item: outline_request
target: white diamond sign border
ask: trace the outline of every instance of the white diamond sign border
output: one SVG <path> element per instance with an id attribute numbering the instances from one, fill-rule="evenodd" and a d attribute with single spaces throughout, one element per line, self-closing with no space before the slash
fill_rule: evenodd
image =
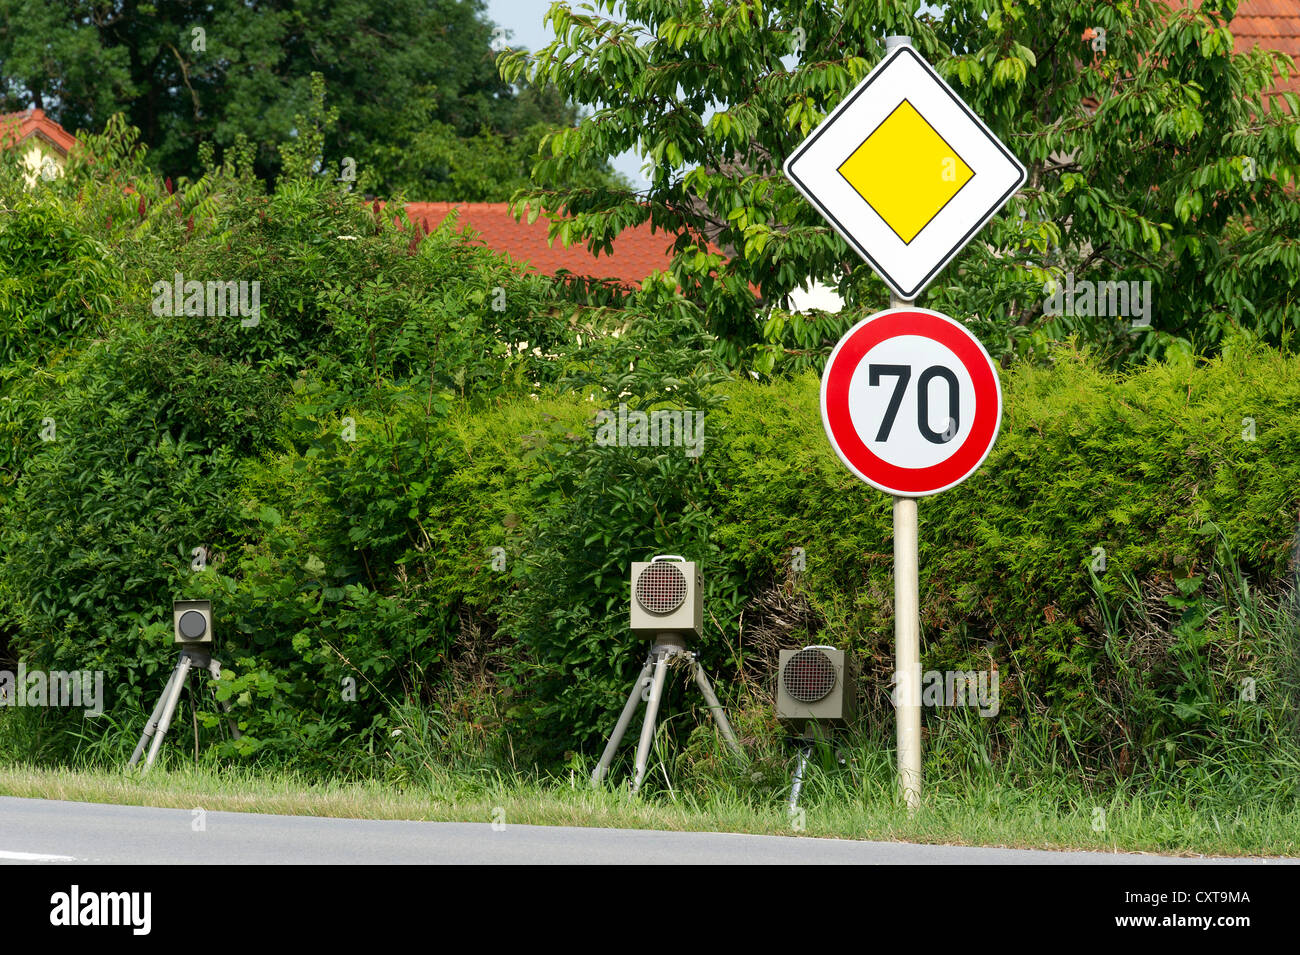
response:
<path id="1" fill-rule="evenodd" d="M 913 48 L 901 45 L 890 52 L 794 151 L 784 164 L 785 175 L 842 237 L 875 270 L 898 297 L 911 302 L 1009 200 L 1028 178 L 1025 168 Z M 910 243 L 904 243 L 838 171 L 840 166 L 906 98 L 975 174 Z"/>

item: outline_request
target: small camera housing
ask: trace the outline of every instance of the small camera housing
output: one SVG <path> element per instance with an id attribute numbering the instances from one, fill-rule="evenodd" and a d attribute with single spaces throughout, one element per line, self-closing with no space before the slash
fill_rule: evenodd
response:
<path id="1" fill-rule="evenodd" d="M 829 726 L 843 726 L 856 719 L 856 668 L 851 657 L 842 650 L 822 645 L 815 645 L 797 649 L 780 650 L 776 705 L 778 720 L 788 724 L 820 723 Z"/>
<path id="2" fill-rule="evenodd" d="M 211 644 L 213 640 L 211 602 L 207 600 L 176 600 L 173 605 L 174 627 L 174 644 Z"/>
<path id="3" fill-rule="evenodd" d="M 696 564 L 676 555 L 658 555 L 648 562 L 633 562 L 631 566 L 630 593 L 630 628 L 633 633 L 655 637 L 668 633 L 700 636 L 702 629 L 703 581 Z"/>

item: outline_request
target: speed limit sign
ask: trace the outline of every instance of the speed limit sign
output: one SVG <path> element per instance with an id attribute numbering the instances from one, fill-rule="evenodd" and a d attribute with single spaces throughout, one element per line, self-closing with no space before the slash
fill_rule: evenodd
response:
<path id="1" fill-rule="evenodd" d="M 939 312 L 905 306 L 878 312 L 854 326 L 837 344 L 828 361 L 822 378 L 821 412 L 828 439 L 842 462 L 860 479 L 896 497 L 924 497 L 952 488 L 973 473 L 987 457 L 997 437 L 1002 413 L 1001 391 L 994 363 L 980 342 L 962 324 Z"/>

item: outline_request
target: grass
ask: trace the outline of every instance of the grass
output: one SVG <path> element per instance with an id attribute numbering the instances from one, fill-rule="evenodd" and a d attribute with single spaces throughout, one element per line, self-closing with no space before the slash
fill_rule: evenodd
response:
<path id="1" fill-rule="evenodd" d="M 791 820 L 779 792 L 764 807 L 744 792 L 716 789 L 703 795 L 663 790 L 632 798 L 624 789 L 591 790 L 583 774 L 540 780 L 494 774 L 432 773 L 417 782 L 322 781 L 287 772 L 268 773 L 185 764 L 142 776 L 122 771 L 55 769 L 16 765 L 0 767 L 0 795 L 160 807 L 350 818 L 483 822 L 503 818 L 509 824 L 735 832 L 1002 847 L 1233 856 L 1300 856 L 1300 811 L 1292 800 L 1207 808 L 1124 790 L 1109 792 L 1103 802 L 1064 780 L 1023 790 L 987 782 L 958 792 L 949 780 L 936 781 L 917 813 L 909 814 L 894 801 L 891 781 L 872 776 L 856 785 L 848 774 L 811 772 L 801 819 Z"/>

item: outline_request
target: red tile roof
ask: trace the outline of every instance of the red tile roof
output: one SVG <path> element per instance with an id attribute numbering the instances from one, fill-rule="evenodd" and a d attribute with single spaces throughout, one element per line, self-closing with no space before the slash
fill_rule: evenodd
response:
<path id="1" fill-rule="evenodd" d="M 36 135 L 47 141 L 62 153 L 66 155 L 76 141 L 75 137 L 46 115 L 42 109 L 33 108 L 22 112 L 0 115 L 0 147 L 21 143 L 30 137 Z"/>
<path id="2" fill-rule="evenodd" d="M 648 222 L 626 229 L 613 240 L 612 255 L 593 256 L 582 242 L 565 248 L 557 237 L 553 245 L 547 243 L 548 221 L 543 214 L 532 224 L 514 218 L 507 203 L 409 203 L 405 208 L 412 222 L 432 231 L 455 209 L 459 214 L 454 229 L 478 233 L 472 240 L 504 254 L 534 271 L 550 275 L 563 268 L 577 275 L 600 279 L 612 279 L 628 286 L 638 286 L 653 272 L 667 270 L 671 262 L 674 237 L 663 231 L 652 231 Z M 710 251 L 719 251 L 710 245 Z"/>
<path id="3" fill-rule="evenodd" d="M 1300 0 L 1242 0 L 1235 17 L 1228 25 L 1234 37 L 1234 51 L 1240 53 L 1248 51 L 1257 45 L 1267 49 L 1278 50 L 1297 58 L 1297 69 L 1292 69 L 1289 79 L 1277 81 L 1277 91 L 1300 92 L 1300 30 Z"/>

